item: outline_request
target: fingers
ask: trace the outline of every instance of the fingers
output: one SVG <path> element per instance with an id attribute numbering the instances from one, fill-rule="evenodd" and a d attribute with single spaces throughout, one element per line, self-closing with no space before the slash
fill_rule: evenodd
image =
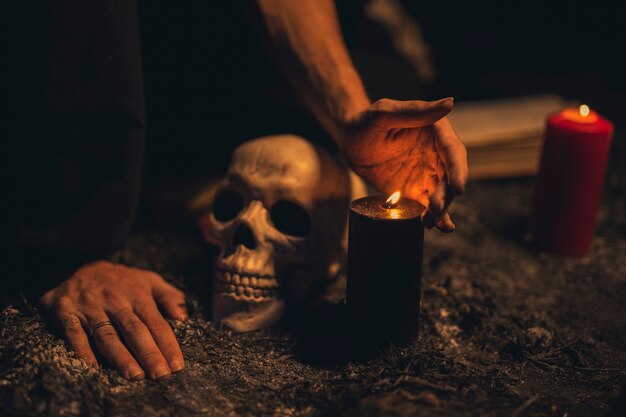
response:
<path id="1" fill-rule="evenodd" d="M 467 152 L 465 147 L 454 130 L 450 122 L 447 118 L 443 118 L 434 124 L 437 150 L 439 155 L 443 161 L 446 168 L 447 180 L 450 189 L 454 194 L 459 195 L 463 193 L 468 179 L 468 175 Z"/>
<path id="2" fill-rule="evenodd" d="M 135 308 L 136 315 L 146 324 L 153 338 L 166 360 L 172 372 L 177 372 L 183 369 L 184 365 L 183 356 L 179 345 L 171 328 L 159 311 L 155 303 L 150 300 L 150 302 Z"/>
<path id="3" fill-rule="evenodd" d="M 124 308 L 110 312 L 110 316 L 124 339 L 130 350 L 151 379 L 161 379 L 169 377 L 171 373 L 169 366 L 163 354 L 157 345 L 149 329 L 130 308 Z"/>
<path id="4" fill-rule="evenodd" d="M 424 225 L 429 228 L 435 226 L 443 232 L 452 232 L 456 228 L 447 211 L 455 195 L 459 195 L 464 192 L 468 177 L 467 153 L 465 147 L 456 134 L 451 124 L 447 118 L 443 118 L 434 124 L 437 151 L 445 166 L 445 177 L 440 181 L 435 190 L 429 197 L 429 205 L 428 212 L 424 218 Z"/>
<path id="5" fill-rule="evenodd" d="M 159 312 L 155 298 L 161 303 L 170 316 L 181 319 L 187 317 L 183 293 L 167 283 L 157 274 L 123 266 L 91 264 L 80 269 L 64 283 L 44 295 L 40 301 L 43 310 L 47 312 L 63 331 L 69 344 L 78 357 L 84 358 L 90 364 L 97 365 L 95 350 L 128 380 L 141 380 L 147 375 L 154 380 L 168 377 L 172 372 L 181 370 L 184 365 L 182 353 L 172 330 Z"/>
<path id="6" fill-rule="evenodd" d="M 187 312 L 184 293 L 163 280 L 159 280 L 153 287 L 153 296 L 156 301 L 169 317 L 178 320 L 185 320 L 188 316 Z"/>
<path id="7" fill-rule="evenodd" d="M 446 210 L 450 200 L 452 199 L 449 196 L 449 201 L 446 200 L 446 188 L 447 188 L 445 179 L 444 177 L 437 185 L 433 193 L 429 197 L 429 203 L 428 210 L 436 219 Z"/>
<path id="8" fill-rule="evenodd" d="M 455 226 L 450 217 L 447 211 L 453 199 L 453 194 L 444 177 L 438 184 L 434 192 L 429 197 L 429 202 L 428 211 L 424 214 L 423 223 L 426 228 L 431 228 L 435 226 L 442 231 L 448 233 L 455 230 Z"/>
<path id="9" fill-rule="evenodd" d="M 435 226 L 440 230 L 445 233 L 449 233 L 454 231 L 456 227 L 454 223 L 452 221 L 450 215 L 446 211 L 440 218 L 435 221 Z"/>
<path id="10" fill-rule="evenodd" d="M 63 326 L 65 336 L 71 348 L 75 353 L 75 357 L 85 360 L 91 367 L 98 367 L 98 362 L 90 346 L 88 337 L 84 330 L 80 320 L 76 315 L 71 313 L 66 315 L 62 322 L 62 328 Z"/>
<path id="11" fill-rule="evenodd" d="M 76 314 L 77 310 L 73 302 L 68 297 L 60 297 L 55 304 L 55 318 L 59 328 L 62 330 L 67 341 L 76 358 L 83 359 L 87 362 L 89 366 L 97 367 L 98 363 L 94 353 L 91 348 L 88 337 L 79 318 Z"/>
<path id="12" fill-rule="evenodd" d="M 133 381 L 137 381 L 145 378 L 145 373 L 131 354 L 121 341 L 114 325 L 106 325 L 95 329 L 91 336 L 98 350 L 103 357 L 127 379 Z M 91 329 L 99 323 L 107 321 L 110 319 L 104 311 L 89 315 L 87 318 L 87 327 Z"/>
<path id="13" fill-rule="evenodd" d="M 433 124 L 445 116 L 452 110 L 454 103 L 453 97 L 431 102 L 417 100 L 413 101 L 399 101 L 387 99 L 383 99 L 374 103 L 368 112 L 368 116 L 372 118 L 373 122 L 382 127 L 387 128 L 417 128 Z"/>
<path id="14" fill-rule="evenodd" d="M 430 229 L 435 226 L 440 230 L 445 233 L 449 233 L 454 231 L 456 227 L 452 221 L 449 213 L 445 212 L 440 217 L 434 217 L 430 212 L 425 212 L 422 221 L 425 228 Z"/>

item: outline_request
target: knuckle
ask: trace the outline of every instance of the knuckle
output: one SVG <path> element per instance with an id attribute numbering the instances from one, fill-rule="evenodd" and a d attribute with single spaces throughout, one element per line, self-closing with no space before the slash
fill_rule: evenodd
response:
<path id="1" fill-rule="evenodd" d="M 104 289 L 102 293 L 102 295 L 107 305 L 113 306 L 122 304 L 122 299 L 119 294 L 119 293 L 110 289 Z"/>
<path id="2" fill-rule="evenodd" d="M 132 309 L 126 306 L 116 310 L 111 313 L 112 318 L 124 333 L 132 332 L 136 331 L 138 326 L 139 320 Z"/>
<path id="3" fill-rule="evenodd" d="M 419 111 L 421 111 L 425 109 L 429 104 L 428 102 L 419 100 L 414 100 L 405 104 L 408 110 Z"/>
<path id="4" fill-rule="evenodd" d="M 80 320 L 75 315 L 71 314 L 62 319 L 63 327 L 67 335 L 75 335 L 83 332 L 82 326 Z"/>
<path id="5" fill-rule="evenodd" d="M 93 337 L 96 343 L 101 344 L 106 344 L 118 338 L 117 332 L 110 326 L 104 326 L 94 331 Z"/>
<path id="6" fill-rule="evenodd" d="M 125 334 L 126 333 L 133 334 L 139 331 L 143 330 L 144 325 L 134 313 L 130 308 L 124 308 L 115 312 L 115 316 L 121 327 Z"/>
<path id="7" fill-rule="evenodd" d="M 71 325 L 65 327 L 65 333 L 68 338 L 74 337 L 79 335 L 83 333 L 82 327 L 80 326 Z"/>
<path id="8" fill-rule="evenodd" d="M 151 271 L 143 271 L 144 273 L 144 275 L 148 280 L 154 282 L 152 283 L 159 282 L 165 282 L 165 281 L 161 275 L 155 272 Z"/>
<path id="9" fill-rule="evenodd" d="M 66 312 L 72 309 L 74 305 L 73 299 L 70 297 L 66 295 L 59 297 L 54 303 L 54 307 L 57 311 L 61 311 Z"/>
<path id="10" fill-rule="evenodd" d="M 118 365 L 120 369 L 127 372 L 131 372 L 132 370 L 136 369 L 137 365 L 135 361 L 131 359 L 127 359 L 119 361 Z"/>
<path id="11" fill-rule="evenodd" d="M 150 297 L 151 299 L 151 293 L 143 286 L 139 285 L 139 286 L 135 288 L 129 289 L 125 295 L 126 300 L 131 301 L 131 304 L 136 305 L 140 304 L 144 304 Z"/>
<path id="12" fill-rule="evenodd" d="M 434 214 L 438 214 L 442 212 L 444 207 L 444 205 L 442 201 L 438 199 L 431 199 L 430 202 L 429 211 Z"/>
<path id="13" fill-rule="evenodd" d="M 133 311 L 130 307 L 123 307 L 118 309 L 114 312 L 114 316 L 116 317 L 121 321 L 127 321 L 132 320 L 135 316 L 134 312 Z"/>
<path id="14" fill-rule="evenodd" d="M 169 325 L 164 319 L 152 318 L 153 319 L 149 319 L 144 322 L 147 327 L 152 330 L 156 332 L 159 332 L 170 329 Z"/>
<path id="15" fill-rule="evenodd" d="M 184 300 L 185 296 L 185 293 L 179 289 L 174 287 L 172 287 L 172 297 L 175 298 L 182 300 Z"/>
<path id="16" fill-rule="evenodd" d="M 141 357 L 143 361 L 147 363 L 152 362 L 165 362 L 164 358 L 161 352 L 157 350 L 151 350 L 141 354 Z"/>
<path id="17" fill-rule="evenodd" d="M 54 288 L 53 290 L 50 290 L 45 293 L 40 297 L 39 302 L 43 307 L 48 308 L 52 305 L 53 300 L 55 292 Z"/>
<path id="18" fill-rule="evenodd" d="M 135 318 L 130 318 L 126 320 L 123 324 L 124 331 L 131 334 L 135 334 L 143 330 L 145 325 L 138 318 L 134 317 Z"/>
<path id="19" fill-rule="evenodd" d="M 459 142 L 458 141 L 457 150 L 457 151 L 462 158 L 466 158 L 467 156 L 467 150 L 465 145 Z"/>
<path id="20" fill-rule="evenodd" d="M 99 260 L 94 262 L 89 266 L 96 267 L 108 267 L 113 265 L 109 262 L 104 260 Z"/>
<path id="21" fill-rule="evenodd" d="M 78 335 L 82 333 L 82 328 L 81 328 L 78 326 L 71 325 L 65 327 L 65 334 L 68 336 L 73 336 Z"/>
<path id="22" fill-rule="evenodd" d="M 372 109 L 380 110 L 389 108 L 390 106 L 393 102 L 393 100 L 386 98 L 381 98 L 373 103 L 371 106 Z"/>
<path id="23" fill-rule="evenodd" d="M 86 305 L 93 305 L 97 304 L 98 296 L 96 292 L 92 290 L 85 290 L 80 294 L 79 298 L 81 302 L 82 303 Z"/>
<path id="24" fill-rule="evenodd" d="M 448 141 L 443 143 L 439 142 L 438 145 L 442 147 L 440 148 L 448 153 L 451 153 L 458 152 L 458 143 L 456 142 Z"/>

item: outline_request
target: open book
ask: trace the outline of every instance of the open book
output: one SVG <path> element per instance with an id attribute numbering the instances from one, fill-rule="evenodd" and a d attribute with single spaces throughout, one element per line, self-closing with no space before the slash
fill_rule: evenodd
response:
<path id="1" fill-rule="evenodd" d="M 538 169 L 547 117 L 551 114 L 557 112 L 571 104 L 557 95 L 543 95 L 526 97 L 461 103 L 457 104 L 449 117 L 456 131 L 467 147 L 470 177 L 476 179 L 535 175 Z"/>

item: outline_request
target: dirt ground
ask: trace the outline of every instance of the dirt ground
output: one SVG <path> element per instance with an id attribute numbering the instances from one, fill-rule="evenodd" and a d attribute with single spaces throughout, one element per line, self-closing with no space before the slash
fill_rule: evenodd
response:
<path id="1" fill-rule="evenodd" d="M 119 254 L 119 261 L 155 270 L 188 292 L 192 318 L 186 322 L 172 323 L 186 358 L 186 370 L 163 382 L 127 382 L 110 369 L 91 370 L 67 351 L 63 341 L 52 333 L 33 307 L 26 303 L 5 309 L 0 316 L 0 414 L 11 416 L 130 416 L 200 416 L 407 416 L 436 415 L 585 416 L 622 415 L 615 400 L 626 379 L 626 192 L 625 169 L 619 162 L 624 152 L 615 151 L 592 253 L 584 258 L 564 258 L 535 251 L 526 230 L 533 181 L 529 179 L 473 183 L 453 209 L 458 230 L 450 236 L 428 231 L 426 238 L 420 339 L 405 350 L 392 347 L 371 358 L 352 358 L 344 346 L 345 305 L 332 302 L 303 313 L 280 328 L 239 335 L 220 329 L 207 319 L 206 302 L 210 293 L 211 252 L 198 237 L 170 232 L 147 232 L 136 234 Z"/>

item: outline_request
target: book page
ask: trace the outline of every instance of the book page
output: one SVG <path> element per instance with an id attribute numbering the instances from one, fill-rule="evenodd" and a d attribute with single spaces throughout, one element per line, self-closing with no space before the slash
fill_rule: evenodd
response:
<path id="1" fill-rule="evenodd" d="M 567 107 L 569 103 L 557 95 L 545 95 L 461 103 L 457 104 L 449 116 L 457 133 L 468 148 L 481 145 L 502 143 L 512 140 L 519 140 L 524 138 L 541 136 L 545 128 L 546 120 L 549 115 Z"/>

